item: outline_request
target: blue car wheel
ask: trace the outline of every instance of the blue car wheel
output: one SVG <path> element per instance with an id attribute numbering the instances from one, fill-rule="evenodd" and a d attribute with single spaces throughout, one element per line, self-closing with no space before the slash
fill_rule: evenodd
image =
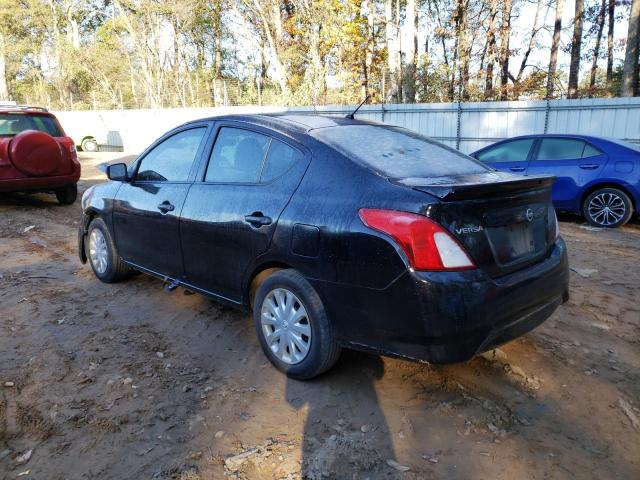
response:
<path id="1" fill-rule="evenodd" d="M 628 222 L 632 216 L 633 210 L 631 201 L 628 195 L 624 192 L 618 189 L 612 188 L 604 188 L 595 191 L 588 195 L 583 204 L 583 213 L 588 222 L 592 225 L 597 227 L 614 228 L 621 226 Z"/>

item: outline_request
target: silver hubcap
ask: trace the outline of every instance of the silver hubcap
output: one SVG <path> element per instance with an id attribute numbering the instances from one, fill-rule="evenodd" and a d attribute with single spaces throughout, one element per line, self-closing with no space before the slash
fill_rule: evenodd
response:
<path id="1" fill-rule="evenodd" d="M 262 303 L 261 316 L 262 333 L 268 346 L 277 358 L 287 364 L 297 364 L 305 359 L 309 351 L 311 343 L 311 328 L 305 307 L 299 299 L 289 290 L 282 288 L 278 288 L 269 292 Z"/>
<path id="2" fill-rule="evenodd" d="M 102 232 L 98 228 L 94 228 L 90 234 L 89 243 L 89 254 L 91 262 L 95 270 L 100 274 L 104 274 L 107 268 L 108 262 L 108 254 L 106 240 Z"/>
<path id="3" fill-rule="evenodd" d="M 608 226 L 616 223 L 622 219 L 626 212 L 626 207 L 622 198 L 615 194 L 606 192 L 597 195 L 590 201 L 588 209 L 589 214 L 593 221 L 601 225 Z"/>

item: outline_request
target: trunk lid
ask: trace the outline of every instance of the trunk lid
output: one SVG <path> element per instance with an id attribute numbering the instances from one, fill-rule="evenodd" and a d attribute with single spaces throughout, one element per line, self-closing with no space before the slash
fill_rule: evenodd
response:
<path id="1" fill-rule="evenodd" d="M 399 180 L 401 184 L 437 197 L 442 202 L 430 206 L 426 214 L 451 232 L 465 248 L 477 266 L 493 277 L 504 275 L 525 267 L 546 257 L 552 248 L 555 240 L 555 215 L 551 200 L 551 186 L 555 181 L 555 177 L 545 176 L 523 177 L 501 172 L 489 172 L 480 174 L 433 178 L 410 178 Z"/>

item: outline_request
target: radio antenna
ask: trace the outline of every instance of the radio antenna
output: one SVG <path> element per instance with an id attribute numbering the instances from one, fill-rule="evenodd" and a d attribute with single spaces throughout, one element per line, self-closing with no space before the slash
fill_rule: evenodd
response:
<path id="1" fill-rule="evenodd" d="M 353 120 L 355 115 L 362 106 L 369 100 L 370 96 L 370 94 L 368 94 L 365 98 L 356 108 L 352 113 L 346 115 L 345 118 Z"/>

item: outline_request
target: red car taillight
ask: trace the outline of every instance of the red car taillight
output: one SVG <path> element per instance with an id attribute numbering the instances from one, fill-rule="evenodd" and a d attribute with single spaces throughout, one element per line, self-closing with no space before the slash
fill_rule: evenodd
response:
<path id="1" fill-rule="evenodd" d="M 365 225 L 388 235 L 396 241 L 405 253 L 412 268 L 416 270 L 442 271 L 447 270 L 464 270 L 476 268 L 474 264 L 457 240 L 439 224 L 424 216 L 412 213 L 397 211 L 373 209 L 359 209 L 359 216 Z"/>

